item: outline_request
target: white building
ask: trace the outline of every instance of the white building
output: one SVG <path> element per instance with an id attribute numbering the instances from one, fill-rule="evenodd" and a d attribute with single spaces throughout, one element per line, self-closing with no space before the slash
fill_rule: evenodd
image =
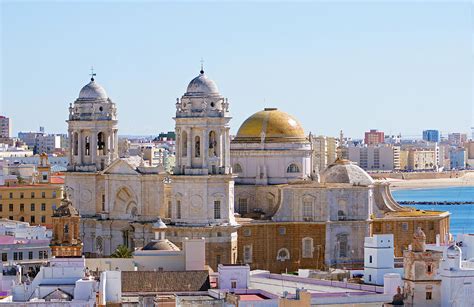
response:
<path id="1" fill-rule="evenodd" d="M 52 232 L 43 226 L 31 226 L 26 222 L 22 222 L 5 219 L 0 219 L 0 251 L 3 267 L 11 267 L 18 264 L 22 265 L 25 271 L 45 261 L 50 257 L 51 253 L 49 244 L 52 237 Z"/>
<path id="2" fill-rule="evenodd" d="M 384 234 L 382 235 L 375 235 L 372 237 L 366 237 L 364 244 L 364 282 L 368 284 L 383 285 L 384 283 L 384 275 L 390 273 L 402 273 L 403 269 L 395 269 L 394 264 L 394 243 L 393 234 Z"/>
<path id="3" fill-rule="evenodd" d="M 248 289 L 250 285 L 250 267 L 247 265 L 231 265 L 219 264 L 218 269 L 218 289 L 225 289 L 229 290 L 236 289 Z"/>
<path id="4" fill-rule="evenodd" d="M 441 280 L 441 307 L 456 306 L 473 306 L 472 295 L 474 291 L 474 262 L 468 261 L 463 261 L 462 250 L 456 245 L 454 244 L 444 249 L 443 256 L 438 272 Z"/>
<path id="5" fill-rule="evenodd" d="M 392 171 L 400 169 L 400 147 L 387 144 L 383 145 L 354 146 L 348 148 L 348 156 L 349 160 L 353 161 L 365 170 L 372 171 L 377 171 L 381 170 L 386 171 Z"/>
<path id="6" fill-rule="evenodd" d="M 41 267 L 39 272 L 31 282 L 18 282 L 12 289 L 12 296 L 0 301 L 0 305 L 12 306 L 25 305 L 37 305 L 47 306 L 53 303 L 56 306 L 95 306 L 97 288 L 96 281 L 92 278 L 86 275 L 85 258 L 57 258 L 50 260 L 49 265 Z"/>

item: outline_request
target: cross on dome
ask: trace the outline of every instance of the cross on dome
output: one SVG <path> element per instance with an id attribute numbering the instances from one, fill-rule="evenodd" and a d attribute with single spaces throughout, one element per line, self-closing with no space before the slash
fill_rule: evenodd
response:
<path id="1" fill-rule="evenodd" d="M 89 74 L 91 77 L 91 81 L 94 81 L 94 76 L 96 76 L 96 73 L 94 73 L 94 69 L 92 65 L 91 67 L 91 73 Z"/>

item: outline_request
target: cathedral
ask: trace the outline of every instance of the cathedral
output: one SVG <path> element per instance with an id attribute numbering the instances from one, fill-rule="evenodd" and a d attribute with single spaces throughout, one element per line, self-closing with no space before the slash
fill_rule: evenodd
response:
<path id="1" fill-rule="evenodd" d="M 123 244 L 132 249 L 142 247 L 153 239 L 152 224 L 160 217 L 166 222 L 168 239 L 180 247 L 186 238 L 206 238 L 206 263 L 215 270 L 219 263 L 246 263 L 255 268 L 279 272 L 308 268 L 355 265 L 363 263 L 363 251 L 364 237 L 380 233 L 394 233 L 396 256 L 401 256 L 410 242 L 410 236 L 418 226 L 423 229 L 429 243 L 435 242 L 437 235 L 443 243 L 449 233 L 449 212 L 416 210 L 402 207 L 392 198 L 388 184 L 375 181 L 357 165 L 343 158 L 340 149 L 336 161 L 320 173 L 313 171 L 313 145 L 310 137 L 296 118 L 275 108 L 267 108 L 252 115 L 244 121 L 232 140 L 230 130 L 230 102 L 219 91 L 217 85 L 202 71 L 190 82 L 184 94 L 175 102 L 176 164 L 173 173 L 169 174 L 156 167 L 145 166 L 141 157 L 119 157 L 117 108 L 104 89 L 93 79 L 81 89 L 79 96 L 69 108 L 68 130 L 70 143 L 70 158 L 66 181 L 68 194 L 81 216 L 80 234 L 85 256 L 110 256 L 118 245 Z"/>

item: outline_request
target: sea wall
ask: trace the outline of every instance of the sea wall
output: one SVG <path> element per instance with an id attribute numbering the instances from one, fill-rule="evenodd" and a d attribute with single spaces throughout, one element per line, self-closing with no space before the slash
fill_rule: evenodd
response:
<path id="1" fill-rule="evenodd" d="M 388 178 L 406 180 L 432 179 L 437 179 L 458 178 L 463 176 L 469 172 L 474 172 L 474 171 L 470 170 L 464 170 L 460 171 L 436 172 L 398 172 L 394 173 L 390 172 L 385 173 L 369 173 L 373 179 L 384 179 Z"/>

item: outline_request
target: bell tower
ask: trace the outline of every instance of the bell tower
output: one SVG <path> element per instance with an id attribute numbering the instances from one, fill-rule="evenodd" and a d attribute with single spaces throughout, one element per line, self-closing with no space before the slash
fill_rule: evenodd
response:
<path id="1" fill-rule="evenodd" d="M 171 218 L 172 224 L 169 228 L 169 233 L 176 234 L 174 238 L 170 236 L 170 241 L 182 242 L 185 237 L 192 237 L 198 235 L 206 238 L 206 263 L 215 269 L 219 263 L 235 263 L 237 250 L 237 225 L 234 216 L 234 178 L 230 164 L 230 117 L 228 100 L 221 95 L 214 81 L 207 77 L 202 68 L 199 75 L 190 82 L 184 95 L 176 103 L 175 129 L 176 135 L 176 165 L 171 184 L 172 189 Z"/>
<path id="2" fill-rule="evenodd" d="M 79 96 L 69 108 L 68 131 L 70 143 L 69 150 L 69 158 L 68 170 L 80 172 L 94 172 L 102 170 L 114 160 L 118 157 L 118 145 L 117 112 L 115 104 L 107 95 L 105 89 L 96 82 L 94 76 L 96 75 L 92 70 L 91 77 L 91 81 L 81 89 Z"/>

